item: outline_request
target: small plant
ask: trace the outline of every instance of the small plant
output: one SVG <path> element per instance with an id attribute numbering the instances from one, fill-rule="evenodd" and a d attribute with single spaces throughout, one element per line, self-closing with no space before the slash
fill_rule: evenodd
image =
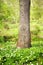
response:
<path id="1" fill-rule="evenodd" d="M 6 65 L 20 65 L 27 64 L 25 65 L 33 63 L 33 65 L 35 61 L 35 63 L 38 62 L 39 64 L 38 60 L 39 61 L 40 58 L 40 63 L 42 62 L 43 64 L 43 58 L 42 60 L 43 54 L 43 50 L 42 46 L 39 50 L 39 47 L 35 47 L 37 48 L 33 47 L 29 49 L 28 48 L 26 49 L 18 49 L 14 48 L 16 49 L 12 48 L 13 49 L 9 48 L 6 48 L 2 49 L 1 47 L 0 52 L 0 64 L 3 65 L 1 64 Z"/>

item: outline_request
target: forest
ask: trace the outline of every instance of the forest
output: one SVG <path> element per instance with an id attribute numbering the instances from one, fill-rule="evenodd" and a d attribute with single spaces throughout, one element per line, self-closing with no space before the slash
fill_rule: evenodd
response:
<path id="1" fill-rule="evenodd" d="M 0 65 L 43 65 L 43 0 L 0 0 Z"/>

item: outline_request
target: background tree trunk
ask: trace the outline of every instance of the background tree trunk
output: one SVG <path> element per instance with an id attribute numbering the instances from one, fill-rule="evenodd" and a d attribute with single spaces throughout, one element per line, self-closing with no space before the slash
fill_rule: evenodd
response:
<path id="1" fill-rule="evenodd" d="M 17 47 L 23 48 L 27 48 L 31 46 L 31 42 L 30 33 L 30 0 L 20 0 L 20 26 L 19 35 L 18 44 L 17 42 Z"/>

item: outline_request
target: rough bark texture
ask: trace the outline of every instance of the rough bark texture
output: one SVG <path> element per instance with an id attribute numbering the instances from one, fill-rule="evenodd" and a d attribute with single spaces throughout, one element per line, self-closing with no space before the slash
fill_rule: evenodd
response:
<path id="1" fill-rule="evenodd" d="M 31 42 L 30 33 L 30 0 L 20 0 L 20 26 L 19 35 L 18 44 L 17 42 L 17 47 L 23 48 L 27 48 L 31 46 Z"/>

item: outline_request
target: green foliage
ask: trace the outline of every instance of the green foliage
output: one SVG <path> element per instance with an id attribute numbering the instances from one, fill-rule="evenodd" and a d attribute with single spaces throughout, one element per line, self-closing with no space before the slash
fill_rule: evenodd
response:
<path id="1" fill-rule="evenodd" d="M 17 19 L 19 19 L 19 16 L 17 16 L 19 14 L 19 5 L 18 5 L 19 4 L 19 2 L 18 3 L 16 3 L 17 1 L 14 1 L 12 2 L 12 1 L 8 1 L 6 0 L 4 1 L 4 0 L 2 0 L 0 1 L 0 22 L 2 20 L 5 21 L 5 20 L 11 21 L 12 19 L 14 19 L 14 21 L 19 21 Z M 14 3 L 16 3 L 16 6 L 14 7 Z M 17 8 L 15 13 L 15 11 L 14 8 Z M 13 3 L 13 2 L 15 2 Z M 10 4 L 10 5 L 9 5 Z M 18 6 L 17 5 L 18 5 Z M 17 7 L 18 7 L 18 8 Z M 18 12 L 17 12 L 18 11 Z M 18 18 L 17 17 L 18 17 Z M 3 19 L 4 19 L 4 20 Z M 16 20 L 15 20 L 16 19 Z"/>
<path id="2" fill-rule="evenodd" d="M 11 65 L 15 64 L 18 65 L 16 64 L 20 65 L 24 64 L 28 64 L 32 65 L 29 63 L 33 63 L 34 65 L 33 61 L 36 62 L 38 62 L 39 64 L 39 60 L 40 58 L 40 63 L 42 62 L 43 65 L 42 59 L 43 60 L 41 57 L 43 57 L 43 47 L 40 47 L 40 50 L 39 47 L 35 47 L 37 48 L 33 47 L 29 49 L 28 48 L 26 49 L 20 49 L 12 48 L 12 49 L 8 47 L 9 48 L 4 48 L 2 49 L 1 47 L 0 52 L 0 64 L 3 65 L 1 64 L 6 65 L 12 64 Z M 42 64 L 40 64 L 40 65 L 41 65 Z"/>
<path id="3" fill-rule="evenodd" d="M 43 19 L 43 1 L 39 0 L 31 0 L 31 6 L 30 10 L 31 14 L 30 12 L 31 17 L 30 15 L 30 22 L 31 20 L 30 25 L 31 35 L 32 43 L 38 43 L 36 42 L 40 43 L 38 44 L 43 43 L 43 21 L 42 23 Z"/>
<path id="4" fill-rule="evenodd" d="M 7 43 L 7 40 L 8 42 L 10 41 L 11 42 L 13 43 L 13 42 L 16 43 L 18 39 L 18 25 L 19 25 L 18 21 L 19 21 L 19 0 L 18 1 L 17 0 L 13 0 L 13 1 L 11 0 L 9 1 L 9 0 L 0 0 L 0 40 L 1 42 L 0 43 L 3 43 L 4 40 L 4 43 Z M 7 39 L 4 39 L 4 37 Z M 1 36 L 3 36 L 1 37 Z M 3 39 L 2 38 L 3 37 Z M 6 40 L 6 42 L 5 41 Z M 15 5 L 16 4 L 16 5 Z"/>

